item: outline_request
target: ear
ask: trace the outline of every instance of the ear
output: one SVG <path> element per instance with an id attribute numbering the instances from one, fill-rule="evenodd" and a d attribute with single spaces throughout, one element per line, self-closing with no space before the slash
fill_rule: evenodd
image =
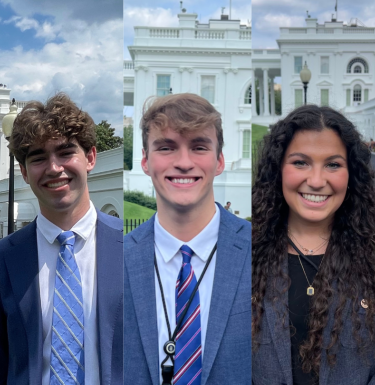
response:
<path id="1" fill-rule="evenodd" d="M 27 173 L 26 167 L 21 164 L 19 164 L 20 168 L 24 181 L 28 184 L 29 184 Z"/>
<path id="2" fill-rule="evenodd" d="M 150 176 L 149 170 L 148 167 L 148 162 L 147 155 L 145 149 L 142 149 L 142 155 L 141 166 L 143 170 L 146 175 Z"/>
<path id="3" fill-rule="evenodd" d="M 221 152 L 220 154 L 217 162 L 217 166 L 215 176 L 217 176 L 221 174 L 224 170 L 225 166 L 225 162 L 223 153 Z"/>
<path id="4" fill-rule="evenodd" d="M 87 152 L 86 156 L 87 160 L 87 172 L 88 172 L 92 171 L 96 163 L 97 154 L 96 147 L 94 146 Z"/>

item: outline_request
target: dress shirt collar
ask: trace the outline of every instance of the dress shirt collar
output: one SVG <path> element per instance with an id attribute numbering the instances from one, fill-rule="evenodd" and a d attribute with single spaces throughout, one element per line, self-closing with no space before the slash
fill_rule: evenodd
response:
<path id="1" fill-rule="evenodd" d="M 156 214 L 154 227 L 155 241 L 155 247 L 157 247 L 166 264 L 176 255 L 177 255 L 182 245 L 187 244 L 203 262 L 206 262 L 210 253 L 217 241 L 218 237 L 220 221 L 220 211 L 217 205 L 215 204 L 216 211 L 212 219 L 202 231 L 198 235 L 188 242 L 184 242 L 176 238 L 164 229 L 161 225 L 158 219 L 158 214 Z"/>
<path id="2" fill-rule="evenodd" d="M 97 215 L 96 211 L 92 202 L 90 200 L 90 207 L 86 214 L 69 230 L 72 231 L 85 241 L 87 240 L 92 230 L 96 224 L 97 219 Z M 37 227 L 46 240 L 51 244 L 53 244 L 56 238 L 63 230 L 51 222 L 40 213 L 39 213 L 36 221 L 37 223 Z"/>

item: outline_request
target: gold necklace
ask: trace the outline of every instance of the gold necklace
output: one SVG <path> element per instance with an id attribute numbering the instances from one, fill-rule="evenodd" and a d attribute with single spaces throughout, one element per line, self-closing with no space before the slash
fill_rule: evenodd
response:
<path id="1" fill-rule="evenodd" d="M 307 275 L 303 266 L 302 262 L 300 258 L 300 253 L 303 255 L 299 250 L 293 243 L 289 237 L 289 240 L 294 247 L 298 253 L 297 256 L 298 258 L 303 271 L 308 284 L 309 285 L 307 289 L 307 295 L 312 296 L 314 295 L 315 291 L 313 285 L 312 287 L 312 283 L 313 283 L 315 278 L 314 278 L 311 284 L 309 281 Z M 318 268 L 317 273 L 319 272 L 321 264 L 322 264 L 325 254 L 326 253 L 324 253 Z M 288 233 L 289 233 L 293 236 L 289 231 L 288 229 Z M 327 242 L 328 242 L 328 240 L 324 241 Z M 292 238 L 296 239 L 295 237 Z M 317 248 L 315 251 L 318 250 Z M 300 245 L 301 247 L 303 246 L 301 245 Z M 319 249 L 321 247 L 320 245 Z"/>
<path id="2" fill-rule="evenodd" d="M 302 249 L 303 251 L 309 255 L 313 255 L 315 253 L 320 249 L 327 243 L 328 243 L 328 239 L 325 240 L 319 245 L 314 249 L 310 249 L 306 248 L 302 245 L 301 245 L 297 239 L 288 229 L 288 232 L 298 244 Z"/>
<path id="3" fill-rule="evenodd" d="M 311 284 L 309 281 L 306 273 L 299 255 L 298 254 L 298 258 L 304 273 L 304 274 L 309 286 L 307 289 L 307 295 L 312 296 L 314 295 L 315 291 L 313 285 L 312 287 L 312 283 L 315 281 L 313 280 Z M 319 271 L 321 265 L 324 258 L 325 254 L 324 254 L 318 268 L 318 271 Z M 318 273 L 317 271 L 317 275 Z"/>

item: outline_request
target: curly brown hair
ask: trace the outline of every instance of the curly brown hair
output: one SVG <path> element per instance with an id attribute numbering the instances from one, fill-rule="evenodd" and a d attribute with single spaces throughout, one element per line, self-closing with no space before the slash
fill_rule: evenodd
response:
<path id="1" fill-rule="evenodd" d="M 215 126 L 218 142 L 217 155 L 218 159 L 223 149 L 223 133 L 221 115 L 207 100 L 195 94 L 186 93 L 174 94 L 161 97 L 152 97 L 146 100 L 143 109 L 143 115 L 140 124 L 142 131 L 143 148 L 148 155 L 148 137 L 150 128 L 153 127 L 159 130 L 163 130 L 169 127 L 181 135 L 191 132 L 197 131 L 211 126 Z"/>
<path id="2" fill-rule="evenodd" d="M 78 108 L 76 104 L 64 93 L 59 93 L 47 100 L 45 105 L 37 101 L 28 102 L 15 119 L 12 134 L 9 141 L 9 147 L 19 163 L 24 166 L 28 152 L 30 147 L 36 144 L 43 144 L 50 139 L 56 139 L 62 137 L 66 137 L 69 141 L 75 138 L 86 154 L 92 147 L 96 145 L 95 124 L 92 118 L 85 112 Z"/>
<path id="3" fill-rule="evenodd" d="M 330 366 L 336 363 L 336 348 L 343 325 L 343 313 L 348 300 L 352 300 L 352 312 L 353 335 L 361 352 L 366 350 L 365 342 L 361 339 L 359 331 L 362 326 L 358 313 L 360 298 L 366 298 L 368 306 L 365 322 L 369 338 L 367 342 L 375 342 L 375 207 L 374 174 L 370 167 L 371 154 L 354 125 L 338 112 L 328 107 L 309 105 L 294 110 L 284 119 L 276 123 L 271 129 L 270 134 L 264 137 L 263 146 L 259 154 L 258 167 L 252 194 L 253 219 L 252 248 L 252 281 L 253 309 L 252 332 L 254 340 L 253 347 L 257 349 L 256 338 L 261 330 L 261 324 L 264 311 L 264 299 L 266 298 L 276 303 L 288 289 L 290 285 L 290 278 L 282 271 L 282 267 L 288 257 L 287 224 L 289 208 L 283 196 L 281 168 L 284 155 L 296 132 L 303 130 L 311 130 L 320 131 L 326 128 L 334 130 L 339 136 L 346 147 L 348 156 L 349 182 L 349 192 L 342 204 L 335 214 L 331 235 L 324 259 L 314 281 L 315 294 L 312 298 L 309 316 L 309 329 L 307 338 L 301 346 L 302 368 L 304 372 L 313 372 L 318 375 L 323 351 L 325 348 Z M 323 346 L 323 332 L 327 325 L 329 312 L 334 313 L 334 322 L 330 334 L 330 342 L 328 346 Z M 282 326 L 285 320 L 280 316 L 279 322 Z"/>

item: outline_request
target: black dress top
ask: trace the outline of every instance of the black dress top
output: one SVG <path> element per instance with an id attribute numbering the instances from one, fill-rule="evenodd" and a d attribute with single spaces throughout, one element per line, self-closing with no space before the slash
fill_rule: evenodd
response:
<path id="1" fill-rule="evenodd" d="M 288 254 L 288 271 L 291 281 L 291 285 L 288 292 L 289 314 L 289 321 L 291 328 L 291 351 L 292 365 L 293 385 L 318 385 L 318 379 L 311 373 L 303 373 L 301 365 L 301 358 L 299 352 L 299 348 L 303 341 L 307 339 L 308 325 L 308 317 L 311 297 L 307 295 L 307 289 L 309 286 L 297 255 L 292 254 Z M 309 281 L 314 286 L 313 281 L 317 271 L 313 265 L 301 258 L 300 258 Z M 307 258 L 311 260 L 316 266 L 319 266 L 323 255 L 308 255 Z"/>

